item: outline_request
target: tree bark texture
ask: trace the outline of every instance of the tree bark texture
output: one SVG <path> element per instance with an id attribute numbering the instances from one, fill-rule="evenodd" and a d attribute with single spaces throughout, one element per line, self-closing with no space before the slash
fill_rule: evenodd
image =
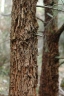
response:
<path id="1" fill-rule="evenodd" d="M 58 73 L 59 60 L 55 57 L 59 55 L 58 49 L 58 45 L 59 37 L 57 34 L 57 29 L 58 31 L 57 24 L 57 17 L 55 13 L 57 13 L 51 9 L 47 8 L 45 8 L 45 20 L 46 24 L 44 26 L 48 26 L 46 27 L 45 27 L 44 32 L 44 42 L 43 53 L 42 68 L 41 72 L 40 83 L 39 96 L 58 96 L 58 77 L 59 71 Z M 52 0 L 44 0 L 44 4 L 47 5 L 52 6 L 50 5 L 52 2 Z M 55 16 L 53 19 L 49 16 L 48 17 L 47 13 L 52 14 L 50 15 Z M 57 5 L 57 0 L 53 0 L 55 5 L 56 3 Z"/>
<path id="2" fill-rule="evenodd" d="M 37 65 L 37 34 L 36 36 L 37 32 L 38 26 L 36 18 L 36 6 L 37 0 L 13 0 L 12 13 L 11 31 L 10 36 L 11 49 L 11 53 L 10 68 L 11 66 L 10 73 L 10 83 L 9 96 L 36 96 L 36 92 L 37 82 L 38 77 L 37 73 L 38 75 L 37 68 L 38 68 Z"/>

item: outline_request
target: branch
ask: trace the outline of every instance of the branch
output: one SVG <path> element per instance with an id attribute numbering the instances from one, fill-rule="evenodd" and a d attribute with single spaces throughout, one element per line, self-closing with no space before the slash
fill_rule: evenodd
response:
<path id="1" fill-rule="evenodd" d="M 61 5 L 62 6 L 64 4 L 54 4 L 53 6 Z M 50 6 L 47 4 L 45 4 L 45 6 Z"/>
<path id="2" fill-rule="evenodd" d="M 38 5 L 35 7 L 47 8 L 59 11 L 64 12 L 64 10 L 58 9 L 59 8 L 54 8 L 50 6 L 42 6 Z"/>
<path id="3" fill-rule="evenodd" d="M 64 65 L 64 61 L 60 63 L 59 66 L 60 67 L 63 63 Z"/>
<path id="4" fill-rule="evenodd" d="M 54 58 L 59 59 L 64 59 L 64 57 L 57 56 Z"/>
<path id="5" fill-rule="evenodd" d="M 43 37 L 43 36 L 39 34 L 35 34 L 38 35 L 36 36 Z"/>
<path id="6" fill-rule="evenodd" d="M 37 31 L 43 33 L 45 31 Z"/>
<path id="7" fill-rule="evenodd" d="M 0 15 L 5 16 L 10 16 L 12 14 L 10 13 L 6 14 L 2 13 Z"/>
<path id="8" fill-rule="evenodd" d="M 36 17 L 37 19 L 44 23 L 45 23 L 43 20 L 38 17 Z"/>
<path id="9" fill-rule="evenodd" d="M 54 58 L 59 59 L 64 59 L 64 57 L 57 56 Z M 64 61 L 60 63 L 58 67 L 60 67 L 63 63 L 64 65 Z"/>
<path id="10" fill-rule="evenodd" d="M 59 85 L 59 94 L 62 96 L 64 96 L 64 91 Z"/>
<path id="11" fill-rule="evenodd" d="M 56 34 L 59 36 L 61 35 L 61 34 L 64 30 L 64 23 L 60 28 L 60 30 L 59 28 Z"/>

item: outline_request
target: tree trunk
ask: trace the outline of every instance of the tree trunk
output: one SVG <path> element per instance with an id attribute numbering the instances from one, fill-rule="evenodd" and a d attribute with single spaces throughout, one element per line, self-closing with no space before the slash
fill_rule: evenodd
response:
<path id="1" fill-rule="evenodd" d="M 57 16 L 55 15 L 57 15 L 56 11 L 51 10 L 53 9 L 45 8 L 45 22 L 47 23 L 44 25 L 48 27 L 45 27 L 44 34 L 44 41 L 43 54 L 42 67 L 41 74 L 40 83 L 39 96 L 58 96 L 58 70 L 59 62 L 57 58 L 55 57 L 59 55 L 58 49 L 58 45 L 59 37 L 56 32 L 57 32 L 58 28 L 57 27 Z M 48 6 L 52 6 L 52 0 L 44 0 L 44 4 Z M 48 17 L 48 13 L 52 15 L 53 16 L 56 16 L 52 18 L 54 19 L 52 19 L 49 15 Z M 54 0 L 54 4 L 57 4 L 57 0 L 56 1 Z"/>
<path id="2" fill-rule="evenodd" d="M 36 6 L 37 0 L 13 0 L 12 13 L 11 31 L 10 37 L 11 49 L 11 55 L 10 59 L 11 57 L 10 63 L 11 61 L 10 65 L 11 69 L 10 70 L 10 83 L 9 96 L 36 96 L 36 89 L 38 76 L 37 73 L 37 32 L 38 26 L 36 18 Z"/>

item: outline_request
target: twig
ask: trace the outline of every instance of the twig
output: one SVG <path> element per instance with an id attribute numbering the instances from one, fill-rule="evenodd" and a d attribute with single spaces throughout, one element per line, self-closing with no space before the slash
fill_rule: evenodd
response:
<path id="1" fill-rule="evenodd" d="M 41 22 L 45 23 L 43 20 L 38 17 L 35 18 L 39 19 Z"/>
<path id="2" fill-rule="evenodd" d="M 64 64 L 64 61 L 60 63 L 59 66 L 59 67 Z"/>
<path id="3" fill-rule="evenodd" d="M 61 34 L 64 30 L 64 23 L 58 30 L 56 33 L 56 35 L 60 36 Z"/>
<path id="4" fill-rule="evenodd" d="M 42 33 L 44 32 L 42 31 L 37 31 Z"/>
<path id="5" fill-rule="evenodd" d="M 64 59 L 64 57 L 57 56 L 54 58 L 60 59 Z"/>
<path id="6" fill-rule="evenodd" d="M 43 37 L 43 36 L 39 34 L 35 34 L 38 35 L 36 36 Z"/>
<path id="7" fill-rule="evenodd" d="M 10 13 L 6 14 L 2 13 L 0 15 L 5 16 L 10 16 L 12 14 Z"/>
<path id="8" fill-rule="evenodd" d="M 59 8 L 54 8 L 50 6 L 42 6 L 38 5 L 35 7 L 47 8 L 59 11 L 64 12 L 64 10 L 58 9 Z"/>

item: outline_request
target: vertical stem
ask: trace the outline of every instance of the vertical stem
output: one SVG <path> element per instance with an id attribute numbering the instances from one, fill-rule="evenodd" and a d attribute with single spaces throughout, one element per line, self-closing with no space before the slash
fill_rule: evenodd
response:
<path id="1" fill-rule="evenodd" d="M 10 65 L 11 69 L 10 74 L 10 83 L 9 96 L 36 96 L 37 79 L 38 75 L 37 70 L 37 34 L 36 36 L 37 32 L 38 26 L 36 18 L 36 6 L 37 0 L 13 0 L 12 14 L 11 31 L 10 35 L 11 51 L 11 55 L 10 59 L 11 57 L 10 63 L 11 61 Z"/>
<path id="2" fill-rule="evenodd" d="M 45 30 L 44 31 L 44 42 L 43 53 L 42 68 L 41 72 L 40 83 L 39 96 L 58 96 L 58 67 L 59 63 L 58 59 L 54 58 L 59 55 L 58 48 L 58 41 L 59 39 L 55 34 L 57 31 L 58 30 L 57 25 L 57 17 L 55 13 L 53 10 L 54 9 L 45 8 L 45 22 L 47 22 L 44 26 L 47 26 L 48 23 L 51 19 L 53 20 L 51 21 L 51 22 Z M 46 5 L 50 5 L 51 2 L 52 4 L 52 0 L 44 0 L 44 4 Z M 52 14 L 50 15 L 56 16 L 54 19 L 53 19 L 49 16 L 48 17 L 47 13 Z M 56 4 L 58 3 L 54 0 L 54 3 Z"/>

